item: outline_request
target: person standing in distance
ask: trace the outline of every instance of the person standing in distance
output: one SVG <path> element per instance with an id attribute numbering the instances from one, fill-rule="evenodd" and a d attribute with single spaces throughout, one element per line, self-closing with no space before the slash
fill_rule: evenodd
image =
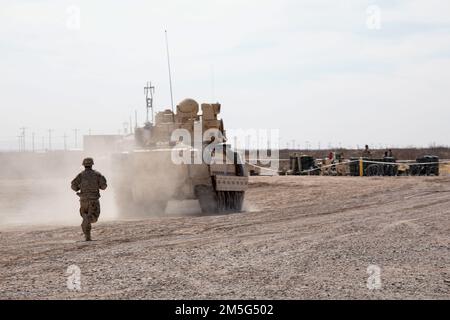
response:
<path id="1" fill-rule="evenodd" d="M 81 226 L 86 241 L 91 241 L 91 224 L 97 222 L 100 214 L 100 201 L 99 203 L 100 194 L 99 190 L 105 190 L 107 187 L 107 182 L 105 177 L 99 172 L 92 169 L 95 161 L 91 158 L 85 158 L 82 163 L 85 168 L 85 170 L 80 173 L 72 180 L 71 185 L 72 190 L 74 190 L 80 199 L 80 214 L 83 219 Z"/>

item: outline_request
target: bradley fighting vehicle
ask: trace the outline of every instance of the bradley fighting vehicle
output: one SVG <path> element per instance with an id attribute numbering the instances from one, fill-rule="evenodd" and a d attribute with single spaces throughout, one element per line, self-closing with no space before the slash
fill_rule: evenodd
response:
<path id="1" fill-rule="evenodd" d="M 156 113 L 153 122 L 148 121 L 148 105 L 147 109 L 147 121 L 143 127 L 134 129 L 134 146 L 132 150 L 115 155 L 113 166 L 115 191 L 121 216 L 156 214 L 167 212 L 168 203 L 187 203 L 182 200 L 197 199 L 202 213 L 238 212 L 242 210 L 244 194 L 248 184 L 248 174 L 240 157 L 227 143 L 222 120 L 218 118 L 221 108 L 221 104 L 198 104 L 195 100 L 185 99 L 176 106 L 176 113 L 169 109 Z M 149 101 L 153 119 L 152 100 Z"/>

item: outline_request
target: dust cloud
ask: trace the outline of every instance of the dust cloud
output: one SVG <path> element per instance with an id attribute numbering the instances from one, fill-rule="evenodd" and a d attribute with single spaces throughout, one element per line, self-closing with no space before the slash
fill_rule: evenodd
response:
<path id="1" fill-rule="evenodd" d="M 192 186 L 192 180 L 189 176 L 189 171 L 195 171 L 195 165 L 191 166 L 189 170 L 187 165 L 174 165 L 171 159 L 171 154 L 170 149 L 161 149 L 149 152 L 143 151 L 119 154 L 114 155 L 113 160 L 113 173 L 112 180 L 115 187 L 115 193 L 116 201 L 120 218 L 139 217 L 193 215 L 202 213 L 198 202 L 195 198 Z"/>
<path id="2" fill-rule="evenodd" d="M 55 151 L 43 153 L 17 153 L 0 153 L 0 160 L 2 164 L 0 168 L 0 227 L 5 227 L 23 225 L 70 225 L 79 224 L 81 220 L 79 213 L 79 199 L 70 187 L 71 180 L 82 170 L 81 161 L 86 155 L 79 151 Z M 112 189 L 110 185 L 106 190 L 101 192 L 102 197 L 100 199 L 102 212 L 100 217 L 102 221 L 116 219 L 117 212 Z M 111 172 L 108 158 L 97 158 L 94 168 L 104 174 L 108 180 Z"/>
<path id="3" fill-rule="evenodd" d="M 51 151 L 43 153 L 27 152 L 10 152 L 0 153 L 0 220 L 0 228 L 13 226 L 46 225 L 72 226 L 80 224 L 81 220 L 79 213 L 79 198 L 70 187 L 70 183 L 80 171 L 85 170 L 81 165 L 82 159 L 88 156 L 94 158 L 94 169 L 101 172 L 108 180 L 108 188 L 101 192 L 100 200 L 101 208 L 100 222 L 113 220 L 138 219 L 153 217 L 170 216 L 201 215 L 201 209 L 192 185 L 208 183 L 209 177 L 204 165 L 174 165 L 170 158 L 171 154 L 167 148 L 150 152 L 100 152 L 84 151 Z M 257 211 L 252 205 L 246 202 L 244 205 L 245 211 Z"/>

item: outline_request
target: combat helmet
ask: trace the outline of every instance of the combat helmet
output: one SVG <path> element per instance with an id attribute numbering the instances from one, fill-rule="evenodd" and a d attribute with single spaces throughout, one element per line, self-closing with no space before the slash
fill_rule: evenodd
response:
<path id="1" fill-rule="evenodd" d="M 83 160 L 82 165 L 86 167 L 90 167 L 94 165 L 94 161 L 93 158 L 89 157 L 84 159 Z"/>

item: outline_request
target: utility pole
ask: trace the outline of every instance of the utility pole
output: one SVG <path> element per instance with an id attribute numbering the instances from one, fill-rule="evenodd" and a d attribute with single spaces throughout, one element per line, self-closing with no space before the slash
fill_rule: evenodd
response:
<path id="1" fill-rule="evenodd" d="M 153 94 L 155 90 L 155 87 L 151 85 L 151 82 L 147 82 L 146 86 L 144 88 L 144 93 L 146 97 L 146 123 L 150 123 L 149 118 L 149 111 L 151 110 L 152 121 L 150 122 L 152 123 L 154 122 L 153 115 Z"/>
<path id="2" fill-rule="evenodd" d="M 25 151 L 26 151 L 26 146 L 25 142 L 26 130 L 28 128 L 24 127 L 21 127 L 20 130 L 21 130 L 22 140 L 22 150 Z"/>
<path id="3" fill-rule="evenodd" d="M 66 152 L 67 148 L 67 143 L 66 145 L 67 136 L 65 132 L 63 136 L 64 142 L 64 149 Z"/>
<path id="4" fill-rule="evenodd" d="M 45 138 L 46 137 L 42 136 L 42 151 L 45 151 Z"/>
<path id="5" fill-rule="evenodd" d="M 131 114 L 129 118 L 129 122 L 130 134 L 134 133 L 133 132 L 132 119 Z"/>
<path id="6" fill-rule="evenodd" d="M 17 136 L 18 139 L 19 149 L 18 148 L 19 152 L 22 151 L 22 135 L 18 135 L 20 136 Z"/>
<path id="7" fill-rule="evenodd" d="M 75 149 L 79 148 L 78 147 L 77 145 L 78 143 L 78 133 L 79 129 L 73 129 L 74 133 L 75 145 Z"/>
<path id="8" fill-rule="evenodd" d="M 52 134 L 53 130 L 52 129 L 48 129 L 48 148 L 50 152 L 52 149 Z"/>
<path id="9" fill-rule="evenodd" d="M 137 121 L 137 110 L 135 110 L 135 130 L 138 126 Z"/>
<path id="10" fill-rule="evenodd" d="M 174 113 L 173 95 L 172 82 L 171 72 L 170 59 L 169 48 L 168 39 L 167 30 L 165 30 L 166 49 L 167 55 L 168 71 L 169 79 L 170 93 L 171 103 L 171 107 L 172 113 Z M 173 118 L 174 122 L 175 122 L 174 116 L 173 114 Z"/>
<path id="11" fill-rule="evenodd" d="M 214 75 L 215 77 L 214 72 L 214 65 L 211 65 L 211 84 L 212 98 L 211 102 L 215 103 L 215 82 Z"/>

